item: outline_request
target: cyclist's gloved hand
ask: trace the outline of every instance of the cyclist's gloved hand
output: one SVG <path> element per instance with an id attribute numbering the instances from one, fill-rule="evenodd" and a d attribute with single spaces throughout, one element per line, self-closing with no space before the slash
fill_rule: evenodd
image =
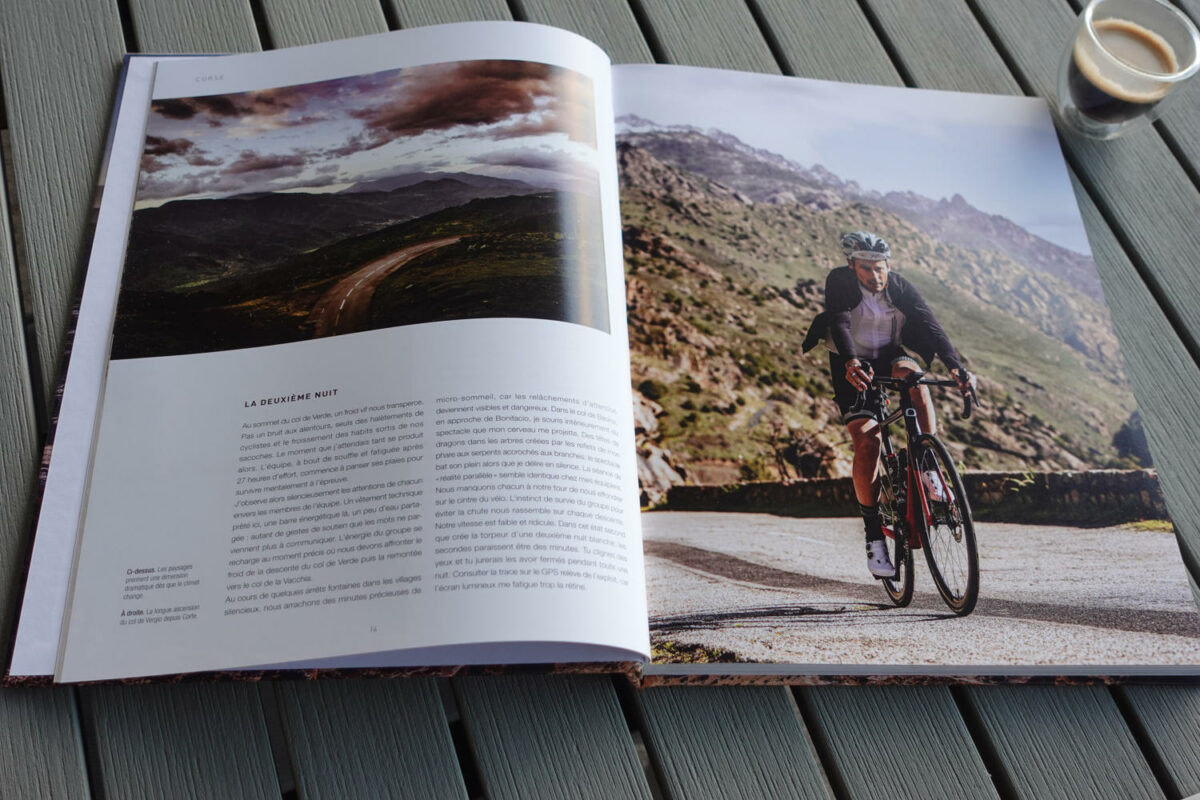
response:
<path id="1" fill-rule="evenodd" d="M 869 366 L 865 366 L 856 357 L 847 361 L 846 366 L 846 380 L 856 389 L 861 392 L 866 390 L 873 378 L 873 371 Z"/>
<path id="2" fill-rule="evenodd" d="M 958 384 L 958 387 L 963 395 L 977 395 L 977 379 L 974 374 L 962 368 L 951 369 L 951 374 Z"/>

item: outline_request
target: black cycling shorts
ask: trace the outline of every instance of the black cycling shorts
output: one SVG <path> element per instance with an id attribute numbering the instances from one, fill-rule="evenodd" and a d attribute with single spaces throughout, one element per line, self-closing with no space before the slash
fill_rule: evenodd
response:
<path id="1" fill-rule="evenodd" d="M 846 423 L 857 418 L 875 418 L 880 408 L 881 393 L 873 391 L 859 393 L 845 378 L 845 366 L 848 359 L 835 353 L 830 353 L 830 368 L 835 400 L 842 414 L 842 422 Z M 893 366 L 898 362 L 908 362 L 915 370 L 921 370 L 918 362 L 902 348 L 895 347 L 874 358 L 859 358 L 865 366 L 869 366 L 875 375 L 891 376 Z"/>

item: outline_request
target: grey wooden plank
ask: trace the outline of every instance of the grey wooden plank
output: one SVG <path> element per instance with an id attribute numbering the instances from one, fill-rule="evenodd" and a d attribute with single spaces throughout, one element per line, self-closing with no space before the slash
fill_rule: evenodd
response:
<path id="1" fill-rule="evenodd" d="M 702 4 L 679 3 L 668 0 L 642 0 L 640 4 L 649 32 L 661 46 L 663 58 L 670 63 L 772 73 L 779 74 L 781 70 L 746 4 L 738 0 L 710 0 Z"/>
<path id="2" fill-rule="evenodd" d="M 427 25 L 476 20 L 507 20 L 513 18 L 504 0 L 386 0 L 400 25 L 405 28 Z"/>
<path id="3" fill-rule="evenodd" d="M 414 678 L 389 680 L 348 679 L 344 680 L 281 682 L 276 684 L 288 747 L 300 798 L 466 798 L 466 790 L 435 680 Z"/>
<path id="4" fill-rule="evenodd" d="M 813 738 L 834 758 L 830 777 L 846 797 L 875 797 L 881 786 L 888 786 L 888 797 L 927 800 L 934 798 L 999 797 L 990 776 L 947 687 L 847 687 L 827 686 L 798 690 L 800 701 L 808 711 Z"/>
<path id="5" fill-rule="evenodd" d="M 387 30 L 387 24 L 379 0 L 345 0 L 335 3 L 324 0 L 262 0 L 261 7 L 271 44 L 275 47 L 287 47 L 382 32 Z"/>
<path id="6" fill-rule="evenodd" d="M 1200 498 L 1192 489 L 1195 475 L 1200 474 L 1200 453 L 1194 448 L 1178 446 L 1178 430 L 1188 430 L 1200 409 L 1200 368 L 1195 363 L 1091 199 L 1072 174 L 1073 183 L 1112 316 L 1113 324 L 1121 343 L 1127 373 L 1142 415 L 1147 436 L 1172 513 L 1183 530 L 1195 531 L 1200 517 Z M 1194 548 L 1195 536 L 1188 543 L 1181 532 L 1181 546 Z"/>
<path id="7" fill-rule="evenodd" d="M 129 0 L 130 13 L 137 46 L 141 53 L 206 53 L 249 52 L 261 49 L 251 8 L 247 0 L 206 0 L 202 2 L 187 0 Z"/>
<path id="8" fill-rule="evenodd" d="M 80 689 L 81 700 L 97 755 L 98 774 L 104 798 L 163 798 L 169 800 L 176 798 L 279 798 L 280 791 L 256 684 L 214 684 L 195 683 L 122 686 L 94 686 Z"/>
<path id="9" fill-rule="evenodd" d="M 1190 797 L 1200 794 L 1200 718 L 1200 686 L 1173 686 L 1132 685 L 1115 688 L 1116 695 L 1133 716 L 1143 747 L 1160 766 L 1159 776 L 1171 797 Z"/>
<path id="10" fill-rule="evenodd" d="M 832 793 L 790 692 L 784 687 L 670 687 L 647 689 L 636 695 L 647 747 L 667 794 L 673 798 L 707 797 L 712 798 L 833 798 Z"/>
<path id="11" fill-rule="evenodd" d="M 37 462 L 34 405 L 26 355 L 8 215 L 4 173 L 5 161 L 0 157 L 0 376 L 0 499 L 0 627 L 0 631 L 11 632 L 19 606 L 19 596 L 27 555 L 27 535 L 30 529 Z M 86 770 L 72 689 L 0 689 L 0 795 L 18 797 L 87 797 Z M 11 644 L 6 638 L 0 645 L 0 670 L 8 663 Z"/>
<path id="12" fill-rule="evenodd" d="M 1158 124 L 1167 135 L 1171 137 L 1179 154 L 1188 164 L 1194 174 L 1200 174 L 1200 84 L 1200 80 L 1192 78 L 1185 92 L 1169 101 Z M 1174 4 L 1182 9 L 1200 27 L 1200 4 L 1193 0 L 1174 0 Z"/>
<path id="13" fill-rule="evenodd" d="M 926 0 L 918 6 L 904 0 L 865 0 L 882 32 L 889 42 L 902 70 L 920 87 L 984 93 L 1021 94 L 1020 86 L 976 19 L 961 0 Z M 937 48 L 938 58 L 928 58 L 933 47 Z"/>
<path id="14" fill-rule="evenodd" d="M 999 779 L 1013 797 L 1046 800 L 1058 798 L 1089 800 L 1165 797 L 1106 687 L 994 687 L 971 687 L 964 690 L 965 702 L 979 724 L 978 732 L 996 756 Z"/>
<path id="15" fill-rule="evenodd" d="M 1094 142 L 1070 133 L 1063 134 L 1063 142 L 1085 184 L 1117 231 L 1133 248 L 1157 300 L 1180 324 L 1185 342 L 1194 353 L 1200 345 L 1200 294 L 1196 291 L 1190 262 L 1179 254 L 1200 251 L 1200 191 L 1190 182 L 1155 130 L 1148 129 L 1108 142 Z M 987 0 L 980 4 L 987 22 L 999 37 L 1025 83 L 1044 96 L 1052 96 L 1058 49 L 1074 20 L 1067 6 L 1030 0 L 1006 0 L 1002 3 Z M 1191 564 L 1200 563 L 1200 527 L 1197 518 L 1184 516 L 1190 488 L 1185 485 L 1194 470 L 1177 474 L 1162 473 L 1164 490 L 1178 526 L 1182 546 Z M 1180 447 L 1178 435 L 1161 440 L 1166 447 Z M 1193 409 L 1188 419 L 1195 419 L 1196 397 L 1184 400 Z M 1160 447 L 1159 459 L 1174 457 Z"/>
<path id="16" fill-rule="evenodd" d="M 1142 130 L 1109 142 L 1095 142 L 1067 132 L 1062 138 L 1085 183 L 1099 190 L 1097 200 L 1152 270 L 1148 277 L 1156 282 L 1162 300 L 1182 322 L 1193 346 L 1200 338 L 1200 304 L 1193 302 L 1194 294 L 1178 290 L 1191 285 L 1191 267 L 1178 254 L 1200 250 L 1200 191 L 1192 184 L 1154 130 Z M 983 0 L 978 4 L 987 24 L 995 32 L 1024 83 L 1043 97 L 1054 97 L 1058 55 L 1075 19 L 1067 5 L 1040 0 Z"/>
<path id="17" fill-rule="evenodd" d="M 31 528 L 36 472 L 38 461 L 35 412 L 27 356 L 14 254 L 7 211 L 8 207 L 4 176 L 5 160 L 0 153 L 0 375 L 4 376 L 0 384 L 0 496 L 5 500 L 0 506 L 0 588 L 0 631 L 11 631 L 19 605 L 17 591 L 22 583 L 28 549 L 26 539 Z M 4 640 L 0 645 L 0 663 L 7 664 L 11 644 Z"/>
<path id="18" fill-rule="evenodd" d="M 514 0 L 519 18 L 532 22 L 555 26 L 576 32 L 594 42 L 607 52 L 613 63 L 653 63 L 654 57 L 640 30 L 630 7 L 624 0 L 522 0 Z"/>
<path id="19" fill-rule="evenodd" d="M 784 0 L 758 0 L 761 16 L 777 43 L 777 52 L 787 73 L 804 77 L 886 85 L 901 85 L 903 81 L 878 40 L 867 18 L 854 0 L 831 0 L 818 4 L 798 4 Z"/>
<path id="20" fill-rule="evenodd" d="M 59 378 L 59 365 L 84 242 L 81 235 L 89 208 L 113 96 L 114 83 L 124 46 L 115 2 L 7 0 L 0 18 L 0 69 L 12 146 L 15 202 L 22 211 L 24 260 L 29 276 L 28 299 L 33 313 L 37 362 L 41 374 L 39 390 L 47 405 Z"/>
<path id="21" fill-rule="evenodd" d="M 552 798 L 611 800 L 618 798 L 650 798 L 650 793 L 610 679 L 598 676 L 495 676 L 457 679 L 453 681 L 467 735 L 485 793 L 490 800 Z"/>
<path id="22" fill-rule="evenodd" d="M 89 796 L 83 749 L 79 735 L 73 693 L 70 687 L 8 689 L 0 690 L 0 777 L 0 796 L 16 798 L 85 798 Z"/>

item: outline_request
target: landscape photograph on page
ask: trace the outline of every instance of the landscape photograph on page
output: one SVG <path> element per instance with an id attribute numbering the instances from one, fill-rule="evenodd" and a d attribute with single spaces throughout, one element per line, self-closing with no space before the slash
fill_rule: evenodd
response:
<path id="1" fill-rule="evenodd" d="M 536 62 L 481 60 L 426 65 L 291 86 L 219 95 L 157 99 L 151 104 L 114 333 L 113 358 L 174 355 L 268 345 L 433 321 L 509 317 L 561 320 L 608 330 L 608 319 L 599 202 L 594 98 L 590 78 L 569 69 Z"/>
<path id="2" fill-rule="evenodd" d="M 901 669 L 1123 674 L 1143 668 L 1195 665 L 1200 623 L 1055 133 L 1040 101 L 830 83 L 687 68 L 633 66 L 614 69 L 631 356 L 654 671 L 667 675 L 679 665 L 721 674 L 757 664 L 795 665 L 823 674 Z M 945 381 L 925 388 L 848 386 L 843 322 L 870 378 L 920 373 Z M 905 407 L 942 442 L 940 456 L 926 436 L 906 437 Z M 963 412 L 968 373 L 975 380 L 970 418 Z M 891 557 L 868 562 L 872 539 Z"/>
<path id="3" fill-rule="evenodd" d="M 115 356 L 92 357 L 102 381 L 84 389 L 71 420 L 87 450 L 67 450 L 56 440 L 46 486 L 67 468 L 78 515 L 37 542 L 73 544 L 69 559 L 46 559 L 67 586 L 59 615 L 55 596 L 42 605 L 21 674 L 69 682 L 314 666 L 391 668 L 570 663 L 622 671 L 648 657 L 621 266 L 609 66 L 601 51 L 570 34 L 529 26 L 505 26 L 511 38 L 482 23 L 220 58 L 127 62 L 113 158 L 100 215 L 118 211 L 99 230 L 79 318 L 112 326 Z M 171 208 L 218 208 L 211 218 L 185 214 L 159 236 L 149 270 L 125 271 L 139 244 L 136 220 Z M 156 278 L 178 297 L 159 297 L 141 356 L 119 349 L 138 337 L 115 319 Z M 350 327 L 316 332 L 303 323 L 323 294 L 340 284 Z M 343 233 L 369 214 L 298 213 L 294 197 L 307 209 L 388 205 L 398 218 L 371 218 L 360 233 Z M 331 240 L 280 243 L 318 229 L 324 220 Z M 397 255 L 377 286 L 371 261 Z M 365 319 L 351 307 L 362 292 L 370 295 Z M 315 276 L 305 257 L 323 261 L 333 273 Z M 294 212 L 246 213 L 279 205 Z M 212 239 L 212 257 L 195 240 Z"/>

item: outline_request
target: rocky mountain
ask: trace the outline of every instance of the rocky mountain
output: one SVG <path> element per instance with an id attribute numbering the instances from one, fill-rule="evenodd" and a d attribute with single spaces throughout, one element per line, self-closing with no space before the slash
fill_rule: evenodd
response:
<path id="1" fill-rule="evenodd" d="M 352 236 L 361 235 L 483 198 L 533 194 L 541 190 L 522 182 L 479 176 L 438 173 L 393 178 L 374 184 L 358 184 L 341 193 L 259 193 L 216 199 L 180 200 L 134 212 L 122 285 L 137 291 L 154 291 L 189 285 L 197 286 L 235 274 L 252 275 L 297 255 Z"/>
<path id="2" fill-rule="evenodd" d="M 685 481 L 702 482 L 849 474 L 850 450 L 831 395 L 827 362 L 821 350 L 803 356 L 798 344 L 822 304 L 825 275 L 843 261 L 836 241 L 843 230 L 868 229 L 880 232 L 909 257 L 903 274 L 916 284 L 979 378 L 986 410 L 969 421 L 958 420 L 959 403 L 951 391 L 939 396 L 939 418 L 953 453 L 967 468 L 1056 470 L 1122 464 L 1111 440 L 1133 408 L 1105 307 L 1064 280 L 1001 252 L 973 250 L 939 239 L 893 211 L 860 201 L 827 204 L 810 200 L 817 186 L 802 179 L 787 189 L 778 157 L 760 159 L 746 147 L 719 174 L 741 178 L 736 186 L 675 162 L 703 165 L 725 145 L 696 133 L 654 141 L 671 145 L 668 162 L 623 135 L 619 150 L 633 380 L 644 413 L 645 400 L 657 404 L 657 428 L 643 424 L 638 444 L 648 472 L 673 481 L 663 461 Z M 770 198 L 755 200 L 748 175 L 780 181 Z M 823 176 L 824 186 L 832 185 L 837 176 Z"/>
<path id="3" fill-rule="evenodd" d="M 742 193 L 755 202 L 801 203 L 820 209 L 862 202 L 891 212 L 939 240 L 971 250 L 1002 253 L 1033 268 L 1070 283 L 1094 299 L 1104 300 L 1092 258 L 1059 246 L 1033 234 L 1003 216 L 987 213 L 972 206 L 960 195 L 935 200 L 913 192 L 879 192 L 863 188 L 856 181 L 842 179 L 820 165 L 803 166 L 780 155 L 749 146 L 737 138 L 718 130 L 703 131 L 692 126 L 661 126 L 632 114 L 617 119 L 620 141 L 644 149 L 662 161 L 708 177 Z"/>
<path id="4" fill-rule="evenodd" d="M 480 196 L 498 196 L 528 194 L 544 190 L 524 182 L 468 173 L 418 172 L 393 175 L 366 181 L 357 182 L 341 190 L 340 194 L 347 194 L 367 192 L 390 192 L 424 183 L 434 183 L 447 180 L 456 181 L 478 189 L 486 190 L 492 194 Z"/>

